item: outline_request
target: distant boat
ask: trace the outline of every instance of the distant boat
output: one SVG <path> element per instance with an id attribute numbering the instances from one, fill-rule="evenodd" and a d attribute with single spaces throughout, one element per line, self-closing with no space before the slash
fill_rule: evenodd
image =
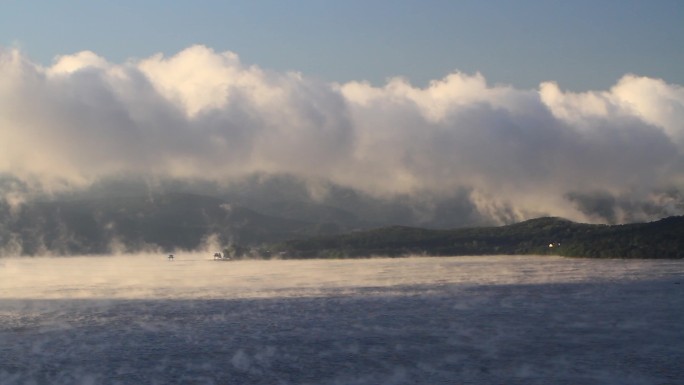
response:
<path id="1" fill-rule="evenodd" d="M 228 256 L 224 256 L 222 253 L 218 252 L 215 252 L 217 253 L 214 253 L 213 259 L 219 261 L 228 261 L 232 259 Z"/>

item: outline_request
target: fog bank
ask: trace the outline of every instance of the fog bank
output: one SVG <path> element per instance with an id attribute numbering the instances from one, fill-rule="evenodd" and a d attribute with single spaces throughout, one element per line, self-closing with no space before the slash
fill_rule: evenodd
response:
<path id="1" fill-rule="evenodd" d="M 505 85 L 488 85 L 484 75 L 454 72 L 419 88 L 400 78 L 390 79 L 379 88 L 361 80 L 342 84 L 323 82 L 297 72 L 276 72 L 241 62 L 238 54 L 195 45 L 167 58 L 161 54 L 114 64 L 90 51 L 57 57 L 51 67 L 40 66 L 17 49 L 0 49 L 0 175 L 19 182 L 1 184 L 0 194 L 11 208 L 20 205 L 27 191 L 53 192 L 86 188 L 98 181 L 125 176 L 159 179 L 211 181 L 224 184 L 253 174 L 298 176 L 312 185 L 311 196 L 325 195 L 324 183 L 332 183 L 379 197 L 411 196 L 430 201 L 460 200 L 490 222 L 505 223 L 547 214 L 576 220 L 618 223 L 651 219 L 684 213 L 684 88 L 649 77 L 627 74 L 610 89 L 568 93 L 552 80 L 539 85 L 538 89 L 518 89 Z"/>

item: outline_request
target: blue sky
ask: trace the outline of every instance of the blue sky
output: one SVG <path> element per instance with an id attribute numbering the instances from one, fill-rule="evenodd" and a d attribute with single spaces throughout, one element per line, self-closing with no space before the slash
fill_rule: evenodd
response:
<path id="1" fill-rule="evenodd" d="M 113 62 L 146 57 L 158 52 L 172 55 L 193 44 L 203 44 L 217 51 L 234 51 L 246 63 L 277 71 L 293 70 L 328 81 L 367 80 L 379 86 L 392 76 L 402 76 L 419 86 L 457 70 L 471 74 L 480 71 L 491 84 L 508 84 L 523 88 L 535 88 L 543 81 L 557 81 L 563 89 L 576 91 L 606 89 L 627 73 L 664 79 L 667 83 L 684 84 L 684 2 L 677 0 L 600 0 L 432 1 L 226 1 L 72 1 L 49 2 L 25 0 L 0 2 L 0 45 L 19 48 L 33 60 L 49 65 L 55 56 L 89 49 Z"/>

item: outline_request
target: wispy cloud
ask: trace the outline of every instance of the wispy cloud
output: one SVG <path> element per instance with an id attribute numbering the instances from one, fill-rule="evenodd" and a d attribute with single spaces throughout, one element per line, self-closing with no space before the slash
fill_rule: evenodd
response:
<path id="1" fill-rule="evenodd" d="M 557 215 L 580 220 L 631 221 L 684 212 L 684 88 L 655 79 L 627 74 L 610 89 L 580 93 L 564 92 L 555 82 L 542 83 L 538 89 L 518 89 L 503 85 L 488 85 L 483 75 L 455 72 L 420 89 L 397 77 L 379 88 L 361 81 L 342 84 L 325 83 L 298 73 L 278 73 L 243 64 L 235 52 L 218 53 L 204 46 L 192 46 L 170 58 L 159 55 L 117 64 L 88 51 L 56 58 L 51 67 L 40 66 L 15 49 L 0 50 L 0 172 L 41 188 L 69 188 L 83 186 L 104 178 L 129 175 L 225 181 L 257 172 L 294 174 L 305 178 L 326 180 L 379 196 L 408 195 L 453 196 L 455 191 L 469 191 L 468 198 L 481 215 L 500 220 L 502 213 L 517 219 L 538 215 Z"/>

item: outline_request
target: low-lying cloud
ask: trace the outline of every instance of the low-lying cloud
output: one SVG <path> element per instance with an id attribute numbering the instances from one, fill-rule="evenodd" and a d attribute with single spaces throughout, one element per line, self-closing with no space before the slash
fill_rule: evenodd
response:
<path id="1" fill-rule="evenodd" d="M 88 51 L 58 57 L 50 67 L 40 66 L 16 49 L 0 49 L 0 173 L 44 191 L 85 187 L 96 181 L 121 175 L 181 179 L 189 178 L 223 182 L 257 173 L 295 175 L 310 181 L 324 180 L 381 197 L 402 195 L 448 197 L 468 190 L 468 198 L 479 214 L 498 223 L 546 214 L 585 221 L 624 222 L 684 213 L 684 88 L 661 80 L 627 74 L 608 90 L 577 93 L 563 91 L 555 82 L 542 83 L 536 91 L 488 84 L 483 75 L 455 72 L 422 88 L 412 86 L 407 80 L 395 77 L 379 88 L 366 82 L 328 83 L 295 72 L 279 73 L 241 63 L 235 52 L 218 53 L 204 46 L 192 46 L 170 58 L 159 55 L 116 64 Z M 3 197 L 15 205 L 23 199 L 7 188 Z"/>

